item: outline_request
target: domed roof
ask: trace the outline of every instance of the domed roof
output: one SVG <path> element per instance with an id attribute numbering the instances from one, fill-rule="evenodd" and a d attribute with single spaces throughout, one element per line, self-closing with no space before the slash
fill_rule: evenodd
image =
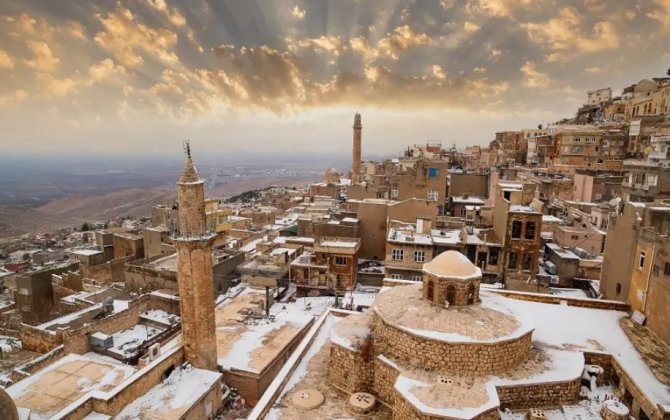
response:
<path id="1" fill-rule="evenodd" d="M 336 168 L 332 167 L 330 167 L 330 168 L 326 170 L 325 175 L 335 175 L 339 176 L 339 173 Z"/>
<path id="2" fill-rule="evenodd" d="M 18 411 L 15 403 L 11 397 L 7 393 L 4 389 L 0 388 L 0 418 L 7 420 L 18 420 L 19 418 Z"/>
<path id="3" fill-rule="evenodd" d="M 440 277 L 467 280 L 473 279 L 481 276 L 481 270 L 477 267 L 464 255 L 456 251 L 450 250 L 440 254 L 428 263 L 424 264 L 423 269 L 424 272 Z"/>

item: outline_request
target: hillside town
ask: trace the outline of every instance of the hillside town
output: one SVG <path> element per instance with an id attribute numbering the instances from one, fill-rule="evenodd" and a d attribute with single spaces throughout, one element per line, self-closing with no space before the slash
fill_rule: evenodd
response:
<path id="1" fill-rule="evenodd" d="M 176 202 L 155 206 L 147 217 L 92 221 L 76 227 L 32 233 L 0 242 L 0 419 L 420 419 L 608 419 L 670 420 L 670 77 L 647 79 L 623 88 L 617 97 L 610 87 L 588 91 L 574 117 L 535 128 L 496 132 L 489 144 L 461 149 L 438 142 L 413 142 L 397 157 L 377 161 L 365 160 L 364 119 L 358 112 L 353 118 L 350 168 L 324 168 L 323 178 L 301 188 L 276 186 L 247 192 L 231 199 L 207 196 L 206 182 L 196 170 L 198 150 L 184 142 L 185 164 L 176 185 Z"/>

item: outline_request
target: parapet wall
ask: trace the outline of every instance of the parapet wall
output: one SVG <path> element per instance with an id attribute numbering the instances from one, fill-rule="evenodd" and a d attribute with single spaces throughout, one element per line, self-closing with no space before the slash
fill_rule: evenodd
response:
<path id="1" fill-rule="evenodd" d="M 416 409 L 399 395 L 397 395 L 395 404 L 393 410 L 393 419 L 412 420 L 442 420 L 448 417 L 441 417 L 429 415 L 420 412 Z M 475 420 L 495 420 L 499 419 L 498 407 L 495 407 L 470 419 Z"/>
<path id="2" fill-rule="evenodd" d="M 503 372 L 520 364 L 528 359 L 530 355 L 532 330 L 515 339 L 502 340 L 494 343 L 451 343 L 418 336 L 386 323 L 376 312 L 374 318 L 375 354 L 385 354 L 402 361 L 413 367 L 465 374 L 491 374 Z"/>
<path id="3" fill-rule="evenodd" d="M 581 388 L 581 377 L 578 377 L 571 381 L 524 385 L 500 386 L 496 387 L 500 403 L 500 408 L 503 410 L 507 408 L 514 410 L 547 407 L 555 407 L 564 404 L 572 404 L 576 403 L 579 396 L 579 392 Z"/>
<path id="4" fill-rule="evenodd" d="M 563 302 L 569 306 L 581 307 L 595 309 L 614 310 L 628 312 L 630 308 L 628 304 L 621 302 L 609 300 L 592 299 L 584 298 L 575 298 L 561 297 L 553 295 L 530 293 L 497 289 L 488 289 L 488 291 L 503 295 L 508 298 L 534 302 L 538 302 L 552 304 L 563 304 Z"/>

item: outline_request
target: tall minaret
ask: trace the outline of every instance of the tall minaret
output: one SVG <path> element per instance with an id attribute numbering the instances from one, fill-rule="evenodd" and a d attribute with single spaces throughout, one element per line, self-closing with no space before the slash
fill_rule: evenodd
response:
<path id="1" fill-rule="evenodd" d="M 198 368 L 217 371 L 217 362 L 214 304 L 214 292 L 212 268 L 211 251 L 215 236 L 207 226 L 205 213 L 204 190 L 204 183 L 199 177 L 192 161 L 189 142 L 186 142 L 186 162 L 177 186 L 178 214 L 178 230 L 173 238 L 177 252 L 177 265 L 183 342 L 186 360 Z"/>
<path id="2" fill-rule="evenodd" d="M 352 178 L 351 180 L 352 184 L 360 184 L 361 146 L 361 140 L 362 130 L 361 117 L 359 113 L 356 113 L 354 118 L 353 133 L 353 149 L 352 172 Z"/>

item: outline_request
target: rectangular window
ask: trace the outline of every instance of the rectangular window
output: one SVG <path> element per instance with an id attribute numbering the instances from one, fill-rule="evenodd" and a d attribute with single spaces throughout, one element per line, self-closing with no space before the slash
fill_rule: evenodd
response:
<path id="1" fill-rule="evenodd" d="M 335 258 L 335 264 L 338 265 L 343 266 L 347 265 L 347 257 L 337 256 Z"/>
<path id="2" fill-rule="evenodd" d="M 509 255 L 508 266 L 509 269 L 516 269 L 517 267 L 517 253 L 513 252 L 512 251 Z"/>
<path id="3" fill-rule="evenodd" d="M 670 275 L 670 263 L 666 262 L 664 265 L 664 275 Z"/>
<path id="4" fill-rule="evenodd" d="M 535 226 L 535 222 L 526 222 L 525 235 L 525 239 L 534 240 L 535 238 L 535 233 L 536 231 Z"/>
<path id="5" fill-rule="evenodd" d="M 414 251 L 414 261 L 417 262 L 425 262 L 425 251 Z"/>
<path id="6" fill-rule="evenodd" d="M 432 178 L 433 178 L 438 176 L 439 172 L 438 168 L 428 168 L 428 176 Z"/>
<path id="7" fill-rule="evenodd" d="M 526 253 L 525 255 L 524 253 L 523 264 L 523 270 L 531 270 L 533 256 L 534 255 L 530 253 Z"/>
<path id="8" fill-rule="evenodd" d="M 18 293 L 19 295 L 23 295 L 27 296 L 31 294 L 27 288 L 19 288 Z"/>
<path id="9" fill-rule="evenodd" d="M 499 253 L 497 248 L 490 248 L 489 251 L 489 264 L 492 265 L 498 265 L 498 255 Z"/>
<path id="10" fill-rule="evenodd" d="M 652 268 L 652 272 L 655 277 L 658 277 L 660 272 L 660 267 L 658 265 L 654 264 Z"/>
<path id="11" fill-rule="evenodd" d="M 579 240 L 579 235 L 571 235 L 571 239 L 574 240 Z"/>
<path id="12" fill-rule="evenodd" d="M 391 198 L 397 198 L 399 195 L 398 188 L 392 188 L 391 191 Z"/>
<path id="13" fill-rule="evenodd" d="M 423 281 L 422 280 L 422 276 L 418 275 L 412 276 L 412 281 L 419 282 Z"/>
<path id="14" fill-rule="evenodd" d="M 427 194 L 427 198 L 430 200 L 437 200 L 438 198 L 439 193 L 438 190 L 434 189 L 428 189 Z"/>
<path id="15" fill-rule="evenodd" d="M 638 268 L 642 269 L 643 268 L 644 268 L 646 254 L 644 251 L 640 251 L 640 253 L 638 263 Z"/>
<path id="16" fill-rule="evenodd" d="M 402 261 L 404 258 L 404 251 L 400 249 L 393 249 L 392 252 L 392 259 L 395 261 Z"/>
<path id="17" fill-rule="evenodd" d="M 514 239 L 521 239 L 522 223 L 521 221 L 513 221 L 512 224 L 512 228 L 511 237 Z"/>
<path id="18" fill-rule="evenodd" d="M 392 273 L 391 278 L 397 280 L 403 280 L 402 275 L 398 274 L 393 274 Z"/>

